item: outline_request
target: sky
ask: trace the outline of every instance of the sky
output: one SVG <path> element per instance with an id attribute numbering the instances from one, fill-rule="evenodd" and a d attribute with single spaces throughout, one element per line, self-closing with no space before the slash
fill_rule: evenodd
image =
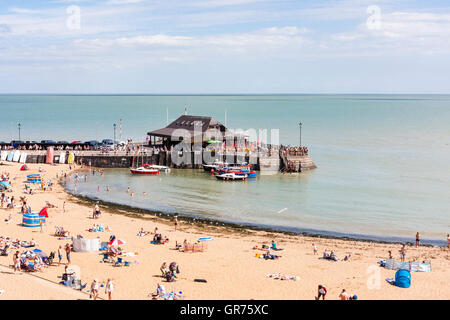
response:
<path id="1" fill-rule="evenodd" d="M 161 94 L 262 93 L 393 93 L 450 93 L 450 2 L 446 0 L 417 1 L 409 0 L 216 0 L 1 0 L 0 5 L 0 93 L 103 93 L 107 94 L 132 93 Z"/>

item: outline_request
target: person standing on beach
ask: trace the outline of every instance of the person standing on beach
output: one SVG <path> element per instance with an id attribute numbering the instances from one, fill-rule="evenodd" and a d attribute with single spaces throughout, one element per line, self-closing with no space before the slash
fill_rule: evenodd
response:
<path id="1" fill-rule="evenodd" d="M 114 288 L 113 283 L 111 279 L 109 279 L 108 278 L 107 283 L 105 287 L 105 293 L 109 294 L 108 295 L 108 299 L 111 300 L 112 298 L 112 293 L 114 290 Z"/>
<path id="2" fill-rule="evenodd" d="M 177 219 L 177 215 L 174 216 L 174 221 L 173 219 L 175 231 L 177 231 L 178 220 Z"/>
<path id="3" fill-rule="evenodd" d="M 40 223 L 40 232 L 43 233 L 43 222 L 41 218 Z"/>
<path id="4" fill-rule="evenodd" d="M 450 234 L 447 234 L 447 245 L 449 249 L 450 247 Z"/>
<path id="5" fill-rule="evenodd" d="M 63 256 L 62 246 L 60 245 L 58 249 L 58 255 L 59 263 L 58 263 L 60 266 Z"/>
<path id="6" fill-rule="evenodd" d="M 316 255 L 317 255 L 318 250 L 316 245 L 313 243 L 312 242 L 313 250 L 313 254 Z"/>
<path id="7" fill-rule="evenodd" d="M 16 271 L 20 271 L 20 266 L 19 255 L 19 251 L 15 251 L 17 252 L 13 255 L 14 274 L 16 274 Z"/>
<path id="8" fill-rule="evenodd" d="M 419 247 L 420 245 L 420 235 L 418 231 L 416 234 L 416 247 Z"/>
<path id="9" fill-rule="evenodd" d="M 92 283 L 91 284 L 91 295 L 94 301 L 95 300 L 96 300 L 98 296 L 98 293 L 99 287 L 97 279 L 94 279 Z"/>
<path id="10" fill-rule="evenodd" d="M 405 261 L 406 253 L 406 249 L 404 244 L 403 243 L 401 250 L 400 248 L 401 261 L 403 262 Z"/>
<path id="11" fill-rule="evenodd" d="M 70 256 L 71 250 L 69 243 L 67 243 L 65 247 L 66 257 L 69 265 L 71 262 Z"/>

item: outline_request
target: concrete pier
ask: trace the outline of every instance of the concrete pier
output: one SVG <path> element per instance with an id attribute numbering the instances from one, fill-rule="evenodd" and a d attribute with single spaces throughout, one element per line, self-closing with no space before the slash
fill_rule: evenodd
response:
<path id="1" fill-rule="evenodd" d="M 216 154 L 212 153 L 212 158 L 232 164 L 242 163 L 244 162 L 253 164 L 254 170 L 267 171 L 278 171 L 283 169 L 287 160 L 302 164 L 302 170 L 317 168 L 308 155 L 304 156 L 295 157 L 287 155 L 287 159 L 283 159 L 283 156 L 276 153 L 269 156 L 263 156 L 255 154 L 248 155 L 240 154 Z M 118 152 L 111 152 L 107 154 L 97 151 L 63 151 L 55 150 L 53 162 L 58 164 L 61 153 L 66 153 L 65 163 L 67 163 L 68 153 L 73 152 L 75 156 L 75 163 L 90 166 L 102 168 L 129 168 L 132 166 L 134 153 Z M 200 152 L 186 152 L 182 157 L 187 160 L 180 163 L 176 161 L 172 161 L 171 152 L 165 151 L 154 151 L 147 149 L 142 157 L 140 154 L 135 160 L 140 164 L 147 163 L 175 168 L 202 169 L 201 158 Z M 27 155 L 26 163 L 46 163 L 46 151 L 24 150 Z M 1 152 L 9 152 L 6 149 Z"/>

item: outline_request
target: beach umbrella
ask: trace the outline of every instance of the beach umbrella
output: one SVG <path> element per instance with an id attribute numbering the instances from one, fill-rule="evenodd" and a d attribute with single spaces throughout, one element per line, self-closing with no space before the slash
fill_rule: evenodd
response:
<path id="1" fill-rule="evenodd" d="M 47 211 L 48 207 L 44 207 L 39 213 L 39 216 L 46 216 L 44 217 L 48 218 L 48 213 Z"/>
<path id="2" fill-rule="evenodd" d="M 116 246 L 124 244 L 125 244 L 127 243 L 123 240 L 116 238 L 114 239 L 107 244 L 111 246 Z"/>

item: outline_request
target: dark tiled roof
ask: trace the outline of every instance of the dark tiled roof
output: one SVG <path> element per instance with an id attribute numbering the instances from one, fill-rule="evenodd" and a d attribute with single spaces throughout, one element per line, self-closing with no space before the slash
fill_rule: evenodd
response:
<path id="1" fill-rule="evenodd" d="M 182 115 L 166 127 L 154 131 L 148 132 L 148 135 L 158 136 L 165 137 L 171 137 L 174 131 L 179 129 L 183 129 L 189 131 L 192 136 L 194 133 L 194 128 L 200 125 L 202 133 L 206 132 L 209 128 L 219 128 L 222 132 L 227 129 L 219 122 L 215 119 L 211 117 L 195 116 L 186 115 Z"/>

